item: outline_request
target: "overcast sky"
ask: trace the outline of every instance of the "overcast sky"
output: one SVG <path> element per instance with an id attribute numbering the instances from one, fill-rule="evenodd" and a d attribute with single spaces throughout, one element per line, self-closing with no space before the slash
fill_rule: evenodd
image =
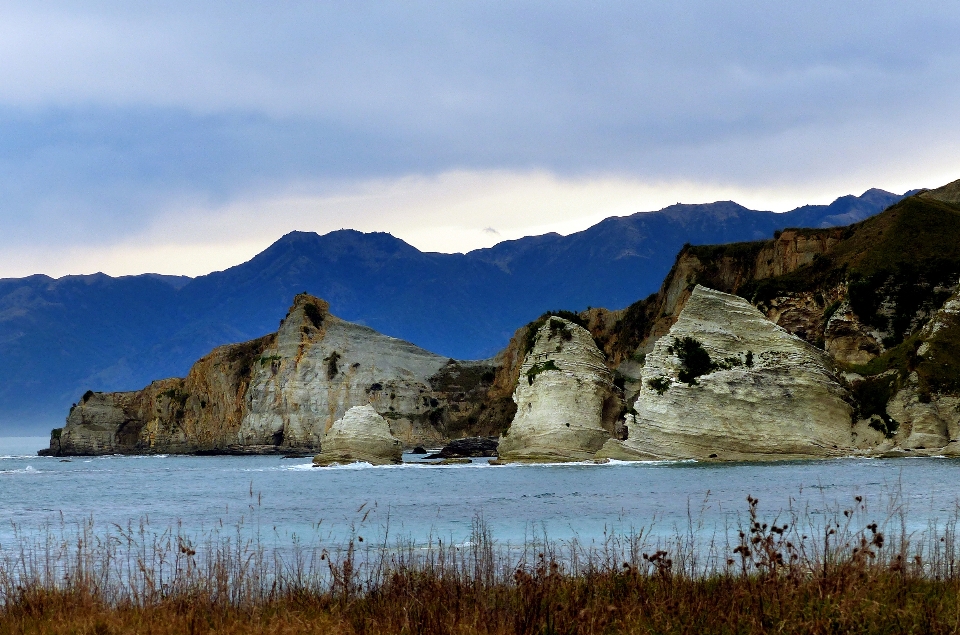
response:
<path id="1" fill-rule="evenodd" d="M 877 187 L 900 193 L 913 187 L 934 187 L 960 177 L 960 2 L 558 2 L 387 3 L 249 2 L 0 2 L 0 277 L 104 271 L 113 275 L 149 271 L 196 275 L 244 261 L 288 231 L 350 228 L 391 232 L 424 250 L 463 251 L 532 233 L 577 231 L 607 216 L 657 209 L 671 203 L 732 199 L 754 208 L 779 211 Z"/>

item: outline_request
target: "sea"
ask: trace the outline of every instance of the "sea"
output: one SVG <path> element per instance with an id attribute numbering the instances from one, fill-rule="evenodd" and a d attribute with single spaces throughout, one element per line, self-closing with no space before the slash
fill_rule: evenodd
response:
<path id="1" fill-rule="evenodd" d="M 748 522 L 748 496 L 758 499 L 758 515 L 771 522 L 788 518 L 843 518 L 845 510 L 856 508 L 861 522 L 876 522 L 919 534 L 955 521 L 960 500 L 960 460 L 947 458 L 841 459 L 759 463 L 627 462 L 492 466 L 484 458 L 467 465 L 444 466 L 422 462 L 422 456 L 406 454 L 402 465 L 373 467 L 365 464 L 314 469 L 310 459 L 273 456 L 158 456 L 38 457 L 36 451 L 47 444 L 46 438 L 0 438 L 0 551 L 17 547 L 17 541 L 86 524 L 100 531 L 145 524 L 157 533 L 173 528 L 182 533 L 200 535 L 214 528 L 235 527 L 279 547 L 303 540 L 339 544 L 358 536 L 381 540 L 394 538 L 416 542 L 468 540 L 478 518 L 500 544 L 521 544 L 535 536 L 599 546 L 611 535 L 679 536 L 691 533 L 728 540 Z"/>

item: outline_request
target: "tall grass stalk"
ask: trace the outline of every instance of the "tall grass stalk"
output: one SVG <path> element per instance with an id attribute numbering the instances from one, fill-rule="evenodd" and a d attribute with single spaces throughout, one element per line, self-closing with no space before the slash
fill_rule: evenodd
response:
<path id="1" fill-rule="evenodd" d="M 191 536 L 180 525 L 156 531 L 145 521 L 100 529 L 91 517 L 74 526 L 64 522 L 38 531 L 14 526 L 14 543 L 0 545 L 0 632 L 238 632 L 471 633 L 601 633 L 628 630 L 666 632 L 955 632 L 960 624 L 960 578 L 957 567 L 957 510 L 943 523 L 931 522 L 925 531 L 909 532 L 906 511 L 895 498 L 880 518 L 873 518 L 864 500 L 857 496 L 849 506 L 822 513 L 791 508 L 767 518 L 752 497 L 735 528 L 708 532 L 693 511 L 686 526 L 664 536 L 645 529 L 627 533 L 607 532 L 599 542 L 549 540 L 545 531 L 535 531 L 520 545 L 499 544 L 482 518 L 475 517 L 469 539 L 462 542 L 429 538 L 425 543 L 391 537 L 386 527 L 376 540 L 353 531 L 348 539 L 327 543 L 296 538 L 283 547 L 270 547 L 258 531 L 251 537 L 242 525 Z"/>

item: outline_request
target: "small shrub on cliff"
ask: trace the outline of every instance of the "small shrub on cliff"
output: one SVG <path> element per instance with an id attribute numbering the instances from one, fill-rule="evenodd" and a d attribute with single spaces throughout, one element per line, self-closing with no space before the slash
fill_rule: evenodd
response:
<path id="1" fill-rule="evenodd" d="M 736 367 L 744 366 L 744 362 L 738 357 L 732 357 L 726 357 L 722 362 L 715 364 L 716 368 L 726 370 Z"/>
<path id="2" fill-rule="evenodd" d="M 82 398 L 82 402 L 85 403 L 95 394 L 92 390 L 88 390 L 83 394 Z"/>
<path id="3" fill-rule="evenodd" d="M 888 416 L 886 420 L 878 416 L 875 416 L 870 419 L 868 426 L 880 432 L 888 439 L 892 438 L 896 433 L 899 428 L 899 423 Z"/>
<path id="4" fill-rule="evenodd" d="M 166 398 L 175 406 L 182 409 L 185 405 L 190 395 L 190 392 L 183 391 L 178 388 L 172 388 L 158 394 L 156 399 Z"/>
<path id="5" fill-rule="evenodd" d="M 825 308 L 823 315 L 823 323 L 826 324 L 839 308 L 842 303 L 840 300 L 835 301 Z"/>
<path id="6" fill-rule="evenodd" d="M 572 341 L 572 333 L 563 321 L 556 319 L 551 319 L 549 323 L 549 332 L 548 339 L 552 339 L 559 335 L 560 339 L 564 341 Z"/>
<path id="7" fill-rule="evenodd" d="M 647 385 L 654 390 L 660 395 L 662 395 L 670 388 L 671 382 L 666 376 L 660 376 L 659 377 L 653 378 L 647 381 Z"/>
<path id="8" fill-rule="evenodd" d="M 693 386 L 697 383 L 696 378 L 709 373 L 719 367 L 712 362 L 708 353 L 699 341 L 692 337 L 686 336 L 681 339 L 676 337 L 673 344 L 668 350 L 671 354 L 677 355 L 683 366 L 678 374 L 678 380 Z"/>
<path id="9" fill-rule="evenodd" d="M 536 320 L 527 325 L 527 330 L 523 344 L 523 348 L 521 352 L 524 355 L 533 349 L 536 342 L 536 338 L 539 330 L 546 322 L 550 317 L 559 317 L 567 320 L 584 328 L 588 328 L 587 322 L 576 313 L 566 310 L 557 310 L 555 311 L 549 311 L 543 314 Z M 555 330 L 551 321 L 551 339 L 559 329 L 559 326 Z M 556 321 L 560 326 L 564 326 L 562 322 Z"/>
<path id="10" fill-rule="evenodd" d="M 545 362 L 535 364 L 527 371 L 526 375 L 528 379 L 528 384 L 532 385 L 536 376 L 546 371 L 553 370 L 560 370 L 552 359 Z"/>

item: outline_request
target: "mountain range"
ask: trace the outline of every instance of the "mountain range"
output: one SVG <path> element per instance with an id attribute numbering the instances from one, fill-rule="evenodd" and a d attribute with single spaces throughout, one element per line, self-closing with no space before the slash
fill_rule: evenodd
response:
<path id="1" fill-rule="evenodd" d="M 85 390 L 110 391 L 139 389 L 156 377 L 183 376 L 192 362 L 218 345 L 251 339 L 276 330 L 294 295 L 304 291 L 326 299 L 339 316 L 452 358 L 469 359 L 488 358 L 504 347 L 515 330 L 548 309 L 621 308 L 658 290 L 683 244 L 712 244 L 761 239 L 787 227 L 830 227 L 850 224 L 878 213 L 903 197 L 873 188 L 860 196 L 844 196 L 827 205 L 808 205 L 782 214 L 751 210 L 730 201 L 696 205 L 673 205 L 662 210 L 609 218 L 581 232 L 565 236 L 553 234 L 521 238 L 463 254 L 424 253 L 389 234 L 342 230 L 322 235 L 306 232 L 290 232 L 247 263 L 195 278 L 153 274 L 113 277 L 101 273 L 55 279 L 42 275 L 0 280 L 0 397 L 0 434 L 28 433 L 53 427 Z"/>

